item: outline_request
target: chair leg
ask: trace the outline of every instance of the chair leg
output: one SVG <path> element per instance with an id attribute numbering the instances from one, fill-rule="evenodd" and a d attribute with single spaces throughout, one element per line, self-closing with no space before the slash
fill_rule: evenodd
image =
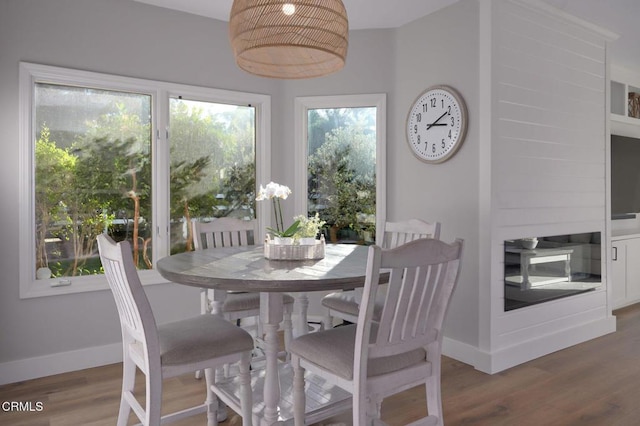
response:
<path id="1" fill-rule="evenodd" d="M 308 333 L 308 307 L 309 303 L 307 293 L 297 293 L 295 296 L 295 303 L 298 307 L 298 320 L 297 331 L 296 335 L 299 336 L 304 335 Z"/>
<path id="2" fill-rule="evenodd" d="M 443 425 L 443 414 L 441 392 L 441 352 L 438 350 L 429 351 L 429 348 L 427 351 L 429 360 L 431 364 L 432 372 L 431 376 L 427 378 L 425 385 L 428 415 L 431 416 L 437 417 L 439 426 Z"/>
<path id="3" fill-rule="evenodd" d="M 293 331 L 292 314 L 290 309 L 285 308 L 283 315 L 283 323 L 284 339 L 284 343 L 286 355 L 286 360 L 288 361 L 290 360 L 289 345 L 293 338 Z"/>
<path id="4" fill-rule="evenodd" d="M 259 316 L 257 316 L 255 317 L 256 327 L 256 336 L 258 339 L 262 339 L 264 337 L 264 333 L 262 321 L 261 321 Z"/>
<path id="5" fill-rule="evenodd" d="M 239 364 L 240 399 L 241 403 L 241 411 L 243 422 L 242 421 L 243 426 L 252 426 L 252 409 L 253 405 L 250 369 L 251 353 L 243 354 L 243 357 Z"/>
<path id="6" fill-rule="evenodd" d="M 366 421 L 372 423 L 370 424 L 374 424 L 375 420 L 379 420 L 381 417 L 381 410 L 383 399 L 380 395 L 374 394 L 369 397 L 367 408 L 367 417 Z"/>
<path id="7" fill-rule="evenodd" d="M 208 295 L 208 290 L 201 287 L 200 291 L 201 303 L 201 314 L 207 314 L 211 313 L 211 306 Z M 202 372 L 203 371 L 199 370 L 195 372 L 195 378 L 197 379 L 201 379 L 202 377 Z"/>
<path id="8" fill-rule="evenodd" d="M 131 412 L 131 405 L 126 401 L 125 396 L 128 393 L 133 393 L 135 383 L 136 365 L 129 359 L 127 359 L 127 355 L 125 353 L 125 358 L 123 364 L 123 375 L 122 390 L 119 413 L 118 415 L 117 426 L 126 426 Z"/>
<path id="9" fill-rule="evenodd" d="M 145 420 L 144 424 L 148 426 L 159 425 L 161 420 L 162 387 L 162 375 L 160 371 L 149 371 L 146 375 L 146 401 Z M 150 370 L 154 370 L 154 367 L 150 366 Z"/>
<path id="10" fill-rule="evenodd" d="M 372 402 L 368 400 L 367 396 L 363 394 L 363 389 L 359 392 L 356 391 L 353 396 L 352 409 L 352 419 L 354 425 L 369 426 L 373 424 L 372 419 L 374 418 L 370 415 L 368 415 L 372 410 L 371 406 Z"/>
<path id="11" fill-rule="evenodd" d="M 201 303 L 201 314 L 204 314 L 211 313 L 211 306 L 208 295 L 208 290 L 203 288 L 200 289 Z"/>
<path id="12" fill-rule="evenodd" d="M 438 378 L 434 376 L 430 376 L 426 381 L 425 388 L 426 386 L 426 399 L 427 405 L 428 415 L 436 417 L 440 419 L 438 424 L 442 424 L 442 408 L 440 392 L 440 384 Z"/>
<path id="13" fill-rule="evenodd" d="M 333 328 L 333 317 L 331 316 L 331 312 L 328 308 L 326 311 L 326 314 L 323 319 L 323 329 L 326 330 Z"/>
<path id="14" fill-rule="evenodd" d="M 218 397 L 211 388 L 214 382 L 214 378 L 215 374 L 212 368 L 208 368 L 204 370 L 204 375 L 207 382 L 207 399 L 205 400 L 205 404 L 207 407 L 207 426 L 218 426 L 218 408 L 220 408 L 218 401 Z"/>
<path id="15" fill-rule="evenodd" d="M 305 372 L 304 368 L 301 367 L 298 359 L 294 357 L 292 362 L 293 366 L 294 376 L 293 382 L 294 422 L 294 426 L 305 426 L 305 407 L 306 403 L 305 386 L 304 376 Z"/>
<path id="16" fill-rule="evenodd" d="M 219 408 L 217 395 L 213 392 L 211 387 L 214 382 L 214 373 L 213 369 L 209 368 L 204 370 L 205 377 L 206 381 L 206 397 L 205 404 L 207 407 L 207 426 L 218 426 L 218 408 Z"/>

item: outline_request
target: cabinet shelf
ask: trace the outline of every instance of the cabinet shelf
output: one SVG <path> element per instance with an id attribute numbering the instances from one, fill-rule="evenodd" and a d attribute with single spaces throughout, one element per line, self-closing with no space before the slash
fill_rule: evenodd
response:
<path id="1" fill-rule="evenodd" d="M 613 73 L 610 83 L 610 110 L 612 119 L 623 122 L 640 125 L 640 83 L 636 74 L 622 69 L 611 68 Z"/>
<path id="2" fill-rule="evenodd" d="M 620 67 L 611 66 L 610 93 L 610 111 L 611 133 L 616 135 L 635 138 L 640 138 L 640 106 L 635 110 L 630 113 L 629 93 L 636 93 L 640 98 L 640 74 Z M 638 117 L 632 115 L 637 113 Z"/>

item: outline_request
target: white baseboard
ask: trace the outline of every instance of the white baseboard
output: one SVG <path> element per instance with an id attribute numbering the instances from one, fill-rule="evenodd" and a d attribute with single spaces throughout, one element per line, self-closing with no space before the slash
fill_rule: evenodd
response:
<path id="1" fill-rule="evenodd" d="M 543 356 L 616 331 L 616 319 L 613 315 L 599 320 L 562 330 L 556 333 L 538 337 L 516 345 L 490 353 L 481 351 L 477 348 L 445 337 L 443 341 L 443 354 L 449 357 L 473 366 L 477 370 L 490 374 L 494 374 Z"/>
<path id="2" fill-rule="evenodd" d="M 449 338 L 445 336 L 442 342 L 442 354 L 448 357 L 475 367 L 476 361 L 478 358 L 478 348 L 468 344 L 455 340 Z"/>
<path id="3" fill-rule="evenodd" d="M 122 343 L 117 343 L 96 347 L 92 347 L 78 350 L 7 362 L 0 364 L 0 385 L 17 382 L 63 373 L 121 362 L 122 360 Z"/>

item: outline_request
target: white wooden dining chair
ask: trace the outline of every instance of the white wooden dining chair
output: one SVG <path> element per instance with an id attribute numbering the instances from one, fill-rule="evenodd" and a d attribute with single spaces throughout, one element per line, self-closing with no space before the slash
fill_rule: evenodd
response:
<path id="1" fill-rule="evenodd" d="M 194 249 L 199 250 L 209 248 L 254 245 L 257 234 L 257 220 L 244 220 L 236 218 L 224 217 L 208 222 L 200 222 L 194 219 L 191 223 L 193 235 Z M 221 305 L 221 313 L 228 321 L 235 321 L 253 317 L 256 330 L 255 340 L 260 345 L 263 334 L 259 319 L 260 309 L 260 293 L 254 292 L 249 293 L 228 291 L 224 295 L 224 300 Z M 290 294 L 283 295 L 284 315 L 283 326 L 285 349 L 293 336 L 291 316 L 293 311 L 294 299 Z M 214 304 L 219 302 L 217 296 L 221 292 L 208 289 L 201 289 L 201 314 L 211 314 Z"/>
<path id="2" fill-rule="evenodd" d="M 419 239 L 392 249 L 370 246 L 369 251 L 365 285 L 357 323 L 305 335 L 293 340 L 290 347 L 294 372 L 294 418 L 296 426 L 305 425 L 305 370 L 316 375 L 316 380 L 324 380 L 351 392 L 353 396 L 353 425 L 364 426 L 383 423 L 380 419 L 380 410 L 383 398 L 421 384 L 426 386 L 427 416 L 412 424 L 443 425 L 441 394 L 440 387 L 442 328 L 451 296 L 457 281 L 462 250 L 462 239 L 450 244 L 434 239 Z M 372 321 L 379 285 L 381 269 L 390 273 L 387 291 L 379 322 Z"/>
<path id="3" fill-rule="evenodd" d="M 151 307 L 140 281 L 132 256 L 131 245 L 126 241 L 116 243 L 108 236 L 101 234 L 97 238 L 101 261 L 119 313 L 123 343 L 123 384 L 117 426 L 126 426 L 132 409 L 143 425 L 154 426 L 178 420 L 188 416 L 206 412 L 209 426 L 218 425 L 218 397 L 212 388 L 214 369 L 230 363 L 239 363 L 240 405 L 230 400 L 223 401 L 243 418 L 243 425 L 252 425 L 252 395 L 249 370 L 253 340 L 249 333 L 220 317 L 209 315 L 201 315 L 188 319 L 157 326 Z M 163 379 L 204 369 L 207 383 L 205 403 L 181 411 L 161 416 Z M 145 407 L 141 405 L 133 394 L 137 368 L 145 375 L 146 387 Z"/>
<path id="4" fill-rule="evenodd" d="M 430 238 L 439 239 L 441 223 L 437 222 L 430 223 L 419 219 L 411 219 L 406 221 L 394 222 L 386 222 L 383 237 L 382 248 L 393 248 L 419 238 Z M 323 297 L 321 304 L 327 310 L 323 322 L 325 330 L 333 327 L 333 318 L 336 317 L 353 323 L 357 321 L 359 309 L 359 305 L 362 295 L 361 289 L 332 292 Z M 382 305 L 382 300 L 379 300 L 374 311 L 374 320 L 378 319 Z M 383 293 L 378 299 L 383 299 Z"/>

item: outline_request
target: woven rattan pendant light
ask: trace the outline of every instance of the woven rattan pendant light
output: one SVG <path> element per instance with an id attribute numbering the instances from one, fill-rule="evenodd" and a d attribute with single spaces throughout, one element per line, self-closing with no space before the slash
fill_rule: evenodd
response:
<path id="1" fill-rule="evenodd" d="M 238 66 L 248 72 L 259 76 L 286 79 L 296 79 L 318 77 L 338 71 L 344 66 L 348 47 L 348 19 L 342 0 L 234 0 L 231 11 L 229 24 L 231 44 Z"/>

